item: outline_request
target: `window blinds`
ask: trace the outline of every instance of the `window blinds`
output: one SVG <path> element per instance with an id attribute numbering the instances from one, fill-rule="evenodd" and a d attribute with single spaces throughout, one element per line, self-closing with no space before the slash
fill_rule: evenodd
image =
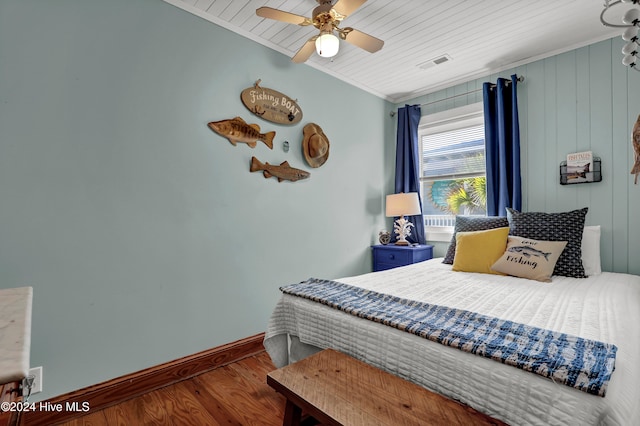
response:
<path id="1" fill-rule="evenodd" d="M 453 179 L 485 175 L 485 165 L 484 124 L 436 133 L 423 135 L 421 140 L 422 148 L 423 174 L 422 178 L 431 180 L 436 179 Z"/>

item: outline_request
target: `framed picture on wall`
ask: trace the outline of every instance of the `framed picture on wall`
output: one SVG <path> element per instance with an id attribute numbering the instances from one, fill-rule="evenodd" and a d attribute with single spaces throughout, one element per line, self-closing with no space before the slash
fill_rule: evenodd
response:
<path id="1" fill-rule="evenodd" d="M 567 175 L 567 183 L 594 182 L 594 173 L 593 156 L 591 151 L 586 151 L 584 152 L 572 153 L 567 155 L 567 167 L 566 171 Z"/>

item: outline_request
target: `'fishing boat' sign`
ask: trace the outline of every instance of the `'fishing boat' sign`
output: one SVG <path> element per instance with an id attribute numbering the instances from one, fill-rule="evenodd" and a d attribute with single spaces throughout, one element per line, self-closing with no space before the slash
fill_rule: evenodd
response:
<path id="1" fill-rule="evenodd" d="M 268 121 L 280 124 L 295 124 L 301 121 L 303 115 L 298 103 L 285 95 L 277 91 L 259 86 L 260 80 L 258 80 L 253 87 L 247 88 L 241 92 L 241 99 L 244 105 L 254 114 Z"/>

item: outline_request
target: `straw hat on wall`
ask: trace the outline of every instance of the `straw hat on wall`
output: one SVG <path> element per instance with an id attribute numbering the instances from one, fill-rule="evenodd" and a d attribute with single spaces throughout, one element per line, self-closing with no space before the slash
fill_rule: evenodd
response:
<path id="1" fill-rule="evenodd" d="M 317 168 L 324 164 L 328 158 L 330 143 L 320 126 L 314 123 L 309 123 L 303 127 L 303 140 L 302 147 L 304 156 L 310 167 Z"/>

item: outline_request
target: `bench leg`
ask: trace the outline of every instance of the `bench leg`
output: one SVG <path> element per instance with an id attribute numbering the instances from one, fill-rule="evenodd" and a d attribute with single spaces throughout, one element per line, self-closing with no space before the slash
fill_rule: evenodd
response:
<path id="1" fill-rule="evenodd" d="M 302 412 L 300 407 L 297 406 L 289 400 L 287 400 L 285 410 L 283 422 L 283 426 L 300 426 L 301 420 L 301 416 Z"/>

